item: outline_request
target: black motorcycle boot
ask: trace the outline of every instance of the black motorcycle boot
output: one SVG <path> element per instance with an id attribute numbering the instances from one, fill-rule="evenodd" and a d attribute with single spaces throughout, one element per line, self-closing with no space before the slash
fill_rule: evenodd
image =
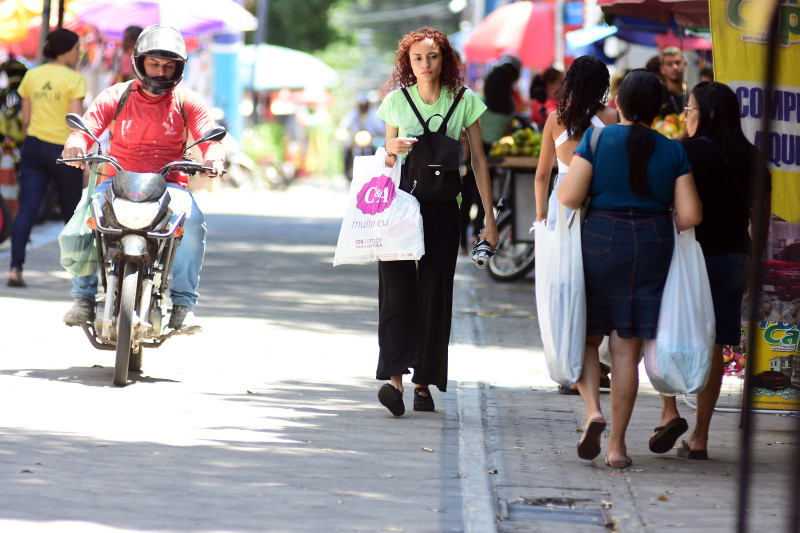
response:
<path id="1" fill-rule="evenodd" d="M 202 327 L 197 324 L 191 308 L 183 305 L 175 305 L 172 310 L 168 324 L 168 328 L 179 334 L 190 334 L 202 332 Z"/>
<path id="2" fill-rule="evenodd" d="M 64 315 L 63 319 L 66 324 L 70 326 L 81 325 L 87 323 L 93 323 L 95 319 L 95 303 L 89 299 L 83 298 L 75 298 L 72 308 Z"/>

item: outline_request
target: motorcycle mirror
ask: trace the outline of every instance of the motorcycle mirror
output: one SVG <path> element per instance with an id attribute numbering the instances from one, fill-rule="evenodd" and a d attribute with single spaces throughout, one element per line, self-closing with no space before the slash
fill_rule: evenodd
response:
<path id="1" fill-rule="evenodd" d="M 97 138 L 87 127 L 83 121 L 81 116 L 75 113 L 70 113 L 66 115 L 66 122 L 70 129 L 75 130 L 80 130 L 86 133 L 92 137 L 95 141 L 100 142 Z"/>
<path id="2" fill-rule="evenodd" d="M 85 124 L 80 115 L 75 113 L 68 113 L 65 118 L 67 125 L 73 130 L 80 130 L 92 137 L 94 141 L 98 143 L 98 154 L 101 154 L 100 143 L 99 139 L 91 132 Z"/>
<path id="3" fill-rule="evenodd" d="M 221 126 L 217 126 L 206 132 L 196 141 L 185 149 L 188 150 L 196 145 L 205 142 L 220 141 L 226 136 L 227 130 Z"/>

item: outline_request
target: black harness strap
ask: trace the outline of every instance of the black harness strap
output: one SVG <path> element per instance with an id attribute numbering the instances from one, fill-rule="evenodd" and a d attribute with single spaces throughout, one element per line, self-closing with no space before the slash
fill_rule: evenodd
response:
<path id="1" fill-rule="evenodd" d="M 419 121 L 422 125 L 424 129 L 424 132 L 429 132 L 428 123 L 434 116 L 440 116 L 442 115 L 435 114 L 430 117 L 426 123 L 413 101 L 407 89 L 404 86 L 401 90 Z M 442 134 L 446 134 L 447 124 L 450 118 L 467 87 L 462 87 L 454 100 L 437 132 Z"/>

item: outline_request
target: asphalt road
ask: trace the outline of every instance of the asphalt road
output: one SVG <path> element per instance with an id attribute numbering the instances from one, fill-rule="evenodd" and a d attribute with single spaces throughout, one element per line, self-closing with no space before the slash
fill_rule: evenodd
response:
<path id="1" fill-rule="evenodd" d="M 433 393 L 439 411 L 425 414 L 412 414 L 396 420 L 377 401 L 377 270 L 375 265 L 332 267 L 332 258 L 346 201 L 347 183 L 296 183 L 286 191 L 251 191 L 224 189 L 196 193 L 210 227 L 197 316 L 206 331 L 199 335 L 171 339 L 157 350 L 145 350 L 143 372 L 123 388 L 111 387 L 113 353 L 94 350 L 79 329 L 64 327 L 61 317 L 71 303 L 68 277 L 57 264 L 56 223 L 36 228 L 26 265 L 27 289 L 0 288 L 0 354 L 0 402 L 5 405 L 0 453 L 0 531 L 463 531 L 494 527 L 495 509 L 484 473 L 479 382 L 530 383 L 531 371 L 549 388 L 554 384 L 533 364 L 523 375 L 513 361 L 529 359 L 527 347 L 536 342 L 530 308 L 531 281 L 493 291 L 483 304 L 479 296 L 488 277 L 466 261 L 459 264 L 449 394 Z M 8 258 L 8 243 L 0 247 L 0 261 Z M 483 324 L 488 318 L 497 325 L 488 332 Z"/>

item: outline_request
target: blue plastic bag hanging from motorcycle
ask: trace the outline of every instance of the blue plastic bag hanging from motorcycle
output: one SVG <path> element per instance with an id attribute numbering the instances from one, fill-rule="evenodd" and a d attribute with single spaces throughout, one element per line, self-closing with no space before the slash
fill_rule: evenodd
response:
<path id="1" fill-rule="evenodd" d="M 386 151 L 380 147 L 374 156 L 355 157 L 354 162 L 353 179 L 351 183 L 347 211 L 344 215 L 333 262 L 334 267 L 341 264 L 362 264 L 376 261 L 415 260 L 423 256 L 425 251 L 422 219 L 418 201 L 411 195 L 399 189 L 401 166 L 399 158 L 391 169 L 385 165 Z"/>

